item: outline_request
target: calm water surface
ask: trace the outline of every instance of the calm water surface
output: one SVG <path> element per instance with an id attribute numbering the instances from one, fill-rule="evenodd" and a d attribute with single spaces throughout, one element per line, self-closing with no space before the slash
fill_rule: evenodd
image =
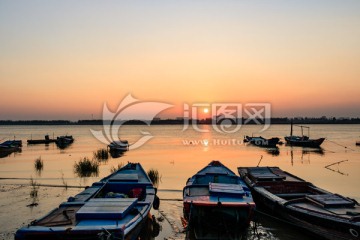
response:
<path id="1" fill-rule="evenodd" d="M 182 190 L 188 178 L 202 168 L 212 160 L 219 160 L 235 172 L 239 166 L 256 166 L 261 158 L 260 166 L 277 166 L 319 186 L 327 190 L 360 200 L 359 184 L 360 180 L 360 147 L 355 147 L 355 142 L 360 140 L 360 125 L 311 125 L 310 138 L 325 137 L 326 139 L 322 146 L 322 151 L 287 146 L 283 145 L 279 147 L 279 153 L 270 152 L 265 149 L 242 144 L 243 135 L 261 135 L 265 137 L 283 137 L 289 134 L 290 125 L 272 125 L 267 131 L 258 134 L 262 127 L 254 125 L 242 127 L 238 132 L 231 134 L 218 133 L 210 126 L 202 126 L 203 130 L 208 128 L 209 132 L 202 133 L 195 131 L 191 126 L 184 132 L 179 124 L 172 126 L 123 126 L 120 130 L 120 137 L 135 143 L 141 136 L 141 131 L 146 131 L 155 136 L 140 148 L 126 152 L 121 158 L 111 158 L 100 166 L 99 176 L 88 178 L 79 178 L 73 173 L 74 163 L 85 157 L 92 158 L 95 150 L 107 147 L 91 134 L 90 129 L 101 130 L 103 126 L 0 126 L 0 141 L 14 138 L 23 140 L 22 152 L 12 154 L 6 157 L 0 158 L 0 178 L 28 178 L 33 177 L 38 183 L 61 185 L 64 179 L 68 185 L 90 185 L 95 181 L 110 174 L 111 167 L 116 166 L 120 163 L 135 162 L 140 162 L 146 170 L 153 168 L 157 169 L 161 175 L 160 190 Z M 60 150 L 55 144 L 43 145 L 27 145 L 26 139 L 43 139 L 45 134 L 57 136 L 68 134 L 74 136 L 75 142 L 66 149 Z M 34 168 L 34 160 L 40 156 L 44 163 L 44 169 L 39 175 Z M 1 183 L 28 183 L 28 180 L 14 179 L 1 180 Z M 331 166 L 329 170 L 325 166 L 343 160 L 347 161 Z M 181 193 L 175 191 L 173 197 L 181 198 Z M 295 133 L 300 134 L 300 129 L 295 128 Z M 280 236 L 274 239 L 288 239 Z"/>

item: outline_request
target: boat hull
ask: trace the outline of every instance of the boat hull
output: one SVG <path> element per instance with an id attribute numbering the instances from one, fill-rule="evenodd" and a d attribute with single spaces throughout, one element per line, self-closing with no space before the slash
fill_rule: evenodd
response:
<path id="1" fill-rule="evenodd" d="M 262 137 L 252 137 L 246 136 L 244 141 L 249 143 L 255 146 L 262 147 L 272 148 L 276 148 L 278 143 L 279 143 L 280 139 L 278 138 L 274 138 L 266 139 Z"/>
<path id="2" fill-rule="evenodd" d="M 312 148 L 319 148 L 322 143 L 324 142 L 325 138 L 314 139 L 302 140 L 297 138 L 289 137 L 285 137 L 286 143 L 291 146 L 309 147 Z"/>
<path id="3" fill-rule="evenodd" d="M 188 229 L 197 233 L 197 238 L 210 238 L 209 234 L 216 236 L 229 229 L 238 231 L 244 229 L 249 225 L 252 218 L 255 207 L 250 191 L 246 186 L 244 182 L 230 170 L 217 161 L 213 161 L 206 167 L 200 171 L 187 181 L 187 185 L 183 189 L 183 207 L 184 217 L 187 222 Z"/>
<path id="4" fill-rule="evenodd" d="M 262 171 L 257 173 L 258 182 L 251 177 L 243 170 L 244 168 L 239 168 L 239 173 L 251 189 L 253 197 L 259 211 L 263 211 L 270 215 L 284 220 L 297 227 L 304 229 L 322 239 L 337 240 L 351 240 L 360 239 L 360 208 L 357 202 L 339 195 L 330 193 L 290 174 L 285 175 L 277 169 L 272 173 Z M 354 217 L 347 213 L 354 212 Z M 253 167 L 247 169 L 262 169 Z M 285 181 L 290 179 L 290 182 Z"/>
<path id="5" fill-rule="evenodd" d="M 16 231 L 15 239 L 111 239 L 137 239 L 145 223 L 150 215 L 150 210 L 156 197 L 155 189 L 146 173 L 139 164 L 130 163 L 125 166 L 116 172 L 87 188 L 75 196 L 70 198 L 65 202 L 45 216 Z"/>

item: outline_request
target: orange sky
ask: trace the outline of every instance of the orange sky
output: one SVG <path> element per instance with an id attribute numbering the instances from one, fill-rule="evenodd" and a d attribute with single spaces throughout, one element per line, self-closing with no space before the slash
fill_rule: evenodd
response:
<path id="1" fill-rule="evenodd" d="M 107 103 L 114 112 L 121 100 L 130 93 L 141 101 L 157 101 L 175 105 L 160 116 L 167 117 L 183 116 L 183 104 L 230 102 L 243 103 L 264 102 L 272 104 L 272 116 L 329 116 L 360 117 L 360 1 L 322 1 L 315 3 L 311 1 L 286 2 L 254 1 L 115 1 L 76 1 L 15 1 L 6 0 L 0 2 L 0 85 L 1 89 L 0 106 L 0 119 L 66 119 L 75 120 L 101 117 L 103 104 Z"/>

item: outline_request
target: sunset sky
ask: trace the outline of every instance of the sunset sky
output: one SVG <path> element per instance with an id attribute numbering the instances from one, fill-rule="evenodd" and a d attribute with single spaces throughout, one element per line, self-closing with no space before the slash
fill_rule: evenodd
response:
<path id="1" fill-rule="evenodd" d="M 161 117 L 175 117 L 183 115 L 183 104 L 208 103 L 271 103 L 273 117 L 309 116 L 360 117 L 360 1 L 324 1 L 303 0 L 293 1 L 167 1 L 91 1 L 50 0 L 36 1 L 0 0 L 0 120 L 63 119 L 73 120 L 101 118 L 104 102 L 114 112 L 123 98 L 129 94 L 142 101 L 153 101 L 167 103 L 175 106 L 165 112 Z"/>

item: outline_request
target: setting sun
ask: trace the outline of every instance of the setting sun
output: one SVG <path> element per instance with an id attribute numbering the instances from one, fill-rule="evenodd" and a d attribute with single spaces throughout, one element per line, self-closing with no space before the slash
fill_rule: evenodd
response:
<path id="1" fill-rule="evenodd" d="M 209 111 L 209 109 L 208 108 L 204 108 L 203 112 L 206 113 L 210 112 Z"/>

